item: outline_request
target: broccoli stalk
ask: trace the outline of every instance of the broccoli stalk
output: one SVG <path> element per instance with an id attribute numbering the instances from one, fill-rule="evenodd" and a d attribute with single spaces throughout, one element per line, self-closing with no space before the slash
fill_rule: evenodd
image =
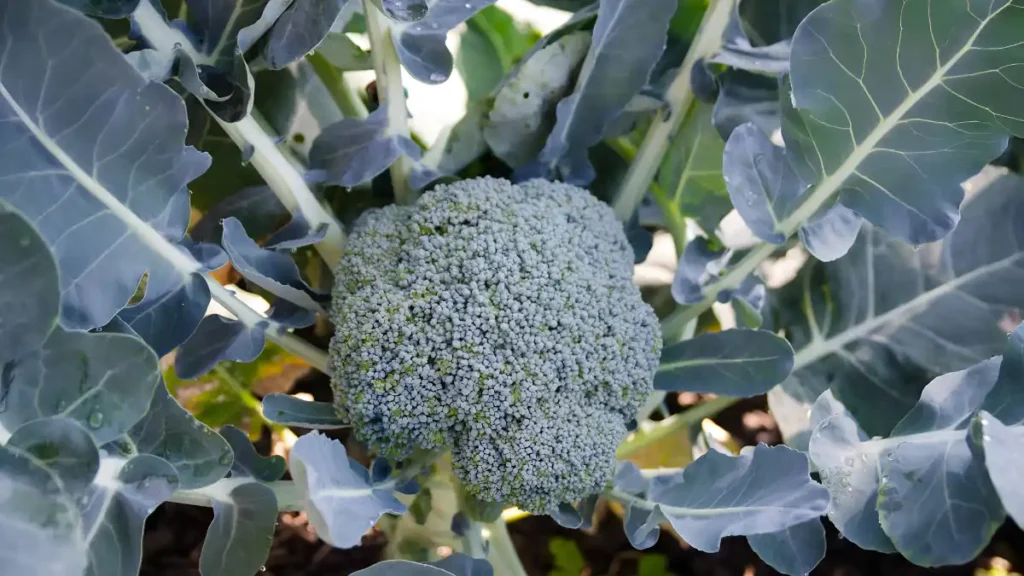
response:
<path id="1" fill-rule="evenodd" d="M 329 351 L 337 411 L 353 423 L 358 437 L 386 457 L 402 459 L 418 451 L 451 451 L 455 473 L 466 493 L 481 502 L 515 506 L 545 514 L 601 490 L 613 472 L 616 447 L 627 433 L 627 425 L 650 392 L 660 353 L 661 337 L 657 318 L 632 282 L 633 251 L 611 209 L 580 188 L 537 180 L 518 185 L 491 178 L 478 178 L 435 188 L 411 206 L 390 206 L 368 212 L 355 225 L 338 268 L 332 319 L 337 329 Z"/>

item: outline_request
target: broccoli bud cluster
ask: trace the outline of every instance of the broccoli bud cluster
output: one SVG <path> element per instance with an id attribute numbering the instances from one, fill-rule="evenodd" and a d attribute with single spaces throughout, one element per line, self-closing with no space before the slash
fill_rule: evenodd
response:
<path id="1" fill-rule="evenodd" d="M 586 191 L 573 186 L 536 180 L 517 185 L 494 178 L 477 178 L 434 188 L 412 206 L 390 206 L 365 213 L 355 225 L 337 270 L 332 319 L 337 327 L 330 354 L 337 410 L 354 425 L 358 437 L 385 456 L 400 459 L 419 451 L 451 450 L 455 473 L 468 493 L 480 500 L 514 505 L 541 514 L 601 490 L 613 472 L 616 448 L 627 432 L 626 426 L 650 392 L 662 347 L 658 319 L 632 283 L 633 252 L 613 212 Z"/>

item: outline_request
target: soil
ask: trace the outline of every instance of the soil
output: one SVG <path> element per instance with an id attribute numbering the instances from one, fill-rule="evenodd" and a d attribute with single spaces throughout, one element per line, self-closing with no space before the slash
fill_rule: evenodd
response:
<path id="1" fill-rule="evenodd" d="M 639 576 L 655 576 L 658 572 L 680 576 L 764 576 L 777 574 L 754 554 L 743 537 L 725 538 L 718 553 L 708 554 L 690 548 L 665 532 L 653 549 L 638 553 L 629 545 L 617 516 L 608 513 L 591 532 L 563 529 L 548 517 L 529 517 L 509 523 L 509 530 L 524 567 L 531 576 L 548 576 L 555 566 L 549 545 L 553 538 L 570 539 L 576 543 L 587 565 L 579 576 L 630 576 L 638 574 L 638 561 L 643 554 L 664 555 L 668 571 L 646 572 Z M 1024 532 L 1008 519 L 975 562 L 964 566 L 930 569 L 915 566 L 899 556 L 866 551 L 843 539 L 826 520 L 828 544 L 826 557 L 812 574 L 819 576 L 976 576 L 979 568 L 1024 567 Z M 281 514 L 271 552 L 261 576 L 343 576 L 367 567 L 381 559 L 386 542 L 383 534 L 374 531 L 364 536 L 361 546 L 351 549 L 335 549 L 319 541 L 309 528 L 301 514 Z M 198 561 L 205 532 L 212 519 L 212 511 L 206 508 L 166 503 L 147 520 L 141 576 L 199 576 Z M 744 444 L 777 443 L 781 440 L 762 398 L 736 404 L 714 420 Z M 295 392 L 308 391 L 319 400 L 330 400 L 329 392 L 322 381 L 307 379 L 296 384 Z M 671 411 L 681 409 L 674 401 Z M 560 571 L 557 576 L 570 576 Z"/>

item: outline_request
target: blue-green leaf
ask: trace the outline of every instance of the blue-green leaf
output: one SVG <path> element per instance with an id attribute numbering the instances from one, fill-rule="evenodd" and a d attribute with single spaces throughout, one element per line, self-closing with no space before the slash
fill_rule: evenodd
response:
<path id="1" fill-rule="evenodd" d="M 880 528 L 899 552 L 916 564 L 927 566 L 962 564 L 977 555 L 1003 521 L 1004 511 L 986 470 L 980 447 L 969 429 L 975 412 L 982 407 L 996 382 L 1000 361 L 998 356 L 962 371 L 939 376 L 924 389 L 920 400 L 886 439 L 869 440 L 844 409 L 827 394 L 816 404 L 814 418 L 819 421 L 811 441 L 811 453 L 833 498 L 830 516 L 846 536 L 863 547 L 885 550 Z M 872 522 L 876 508 L 878 523 Z"/>
<path id="2" fill-rule="evenodd" d="M 405 513 L 405 506 L 395 498 L 392 492 L 395 486 L 394 479 L 378 484 L 371 484 L 368 471 L 356 462 L 349 459 L 343 445 L 336 440 L 329 439 L 317 431 L 303 436 L 295 443 L 290 456 L 290 468 L 293 478 L 304 491 L 306 511 L 319 536 L 329 544 L 340 547 L 352 547 L 359 544 L 362 536 L 384 513 L 399 514 Z"/>
<path id="3" fill-rule="evenodd" d="M 789 155 L 805 180 L 816 183 L 808 197 L 817 202 L 838 194 L 840 202 L 897 237 L 916 244 L 942 239 L 957 224 L 963 192 L 959 185 L 1005 149 L 1009 134 L 1024 135 L 1018 104 L 1024 95 L 1024 87 L 1016 76 L 1015 63 L 1024 59 L 1024 46 L 1016 41 L 1016 33 L 1024 24 L 1024 12 L 1016 0 L 949 2 L 866 2 L 859 0 L 833 0 L 816 9 L 800 24 L 793 38 L 790 72 L 792 87 L 793 121 L 784 121 L 783 134 Z"/>
<path id="4" fill-rule="evenodd" d="M 735 329 L 714 333 L 707 333 L 667 347 L 662 351 L 661 362 L 655 376 L 654 386 L 659 390 L 704 392 L 736 397 L 747 397 L 762 394 L 787 378 L 793 366 L 793 350 L 786 340 L 770 332 L 757 330 Z"/>
<path id="5" fill-rule="evenodd" d="M 320 430 L 343 428 L 351 425 L 339 416 L 336 409 L 332 403 L 306 401 L 286 394 L 273 393 L 264 397 L 262 401 L 262 410 L 265 417 L 274 422 L 285 425 Z"/>
<path id="6" fill-rule="evenodd" d="M 203 576 L 250 576 L 260 571 L 270 551 L 278 513 L 278 504 L 274 493 L 268 486 L 255 482 L 246 482 L 235 486 L 223 496 L 219 494 L 212 498 L 214 517 L 203 544 L 200 560 L 200 570 Z"/>
<path id="7" fill-rule="evenodd" d="M 274 455 L 269 457 L 265 457 L 259 454 L 251 443 L 247 434 L 234 426 L 229 425 L 220 429 L 220 434 L 230 445 L 234 455 L 234 459 L 231 471 L 233 477 L 250 477 L 260 482 L 272 482 L 280 479 L 285 473 L 287 466 L 286 461 L 280 456 Z"/>
<path id="8" fill-rule="evenodd" d="M 198 378 L 211 370 L 219 361 L 226 360 L 238 362 L 251 362 L 262 352 L 265 342 L 264 332 L 260 329 L 252 329 L 241 322 L 217 315 L 211 315 L 203 318 L 193 335 L 180 347 L 175 357 L 175 374 L 184 381 Z"/>
<path id="9" fill-rule="evenodd" d="M 880 454 L 885 452 L 886 444 L 869 439 L 843 404 L 838 401 L 830 391 L 825 391 L 814 404 L 810 420 L 815 429 L 809 441 L 809 454 L 819 470 L 821 481 L 831 494 L 831 503 L 828 513 L 829 518 L 845 537 L 862 548 L 888 553 L 895 552 L 896 548 L 880 526 L 876 503 L 878 499 Z"/>
<path id="10" fill-rule="evenodd" d="M 445 44 L 448 31 L 465 21 L 483 8 L 494 4 L 495 0 L 425 0 L 427 11 L 423 18 L 412 21 L 391 21 L 391 36 L 402 64 L 416 79 L 429 84 L 438 84 L 446 81 L 454 69 L 454 59 Z"/>
<path id="11" fill-rule="evenodd" d="M 766 134 L 771 134 L 781 126 L 778 83 L 777 79 L 740 70 L 728 70 L 717 76 L 717 81 L 719 88 L 718 96 L 713 108 L 713 123 L 723 140 L 727 140 L 734 129 L 751 121 Z"/>
<path id="12" fill-rule="evenodd" d="M 63 489 L 60 480 L 33 457 L 9 445 L 0 447 L 0 484 L 5 488 L 0 493 L 0 537 L 4 544 L 4 568 L 20 576 L 51 576 L 56 575 L 79 576 L 84 574 L 87 566 L 87 550 L 81 534 L 81 522 L 72 496 Z"/>
<path id="13" fill-rule="evenodd" d="M 0 76 L 0 141 L 10 143 L 0 161 L 1 196 L 31 220 L 54 252 L 59 266 L 62 295 L 61 324 L 68 328 L 89 329 L 106 324 L 132 297 L 144 272 L 171 266 L 175 273 L 175 284 L 147 291 L 144 302 L 159 301 L 191 285 L 193 273 L 203 269 L 184 249 L 172 245 L 182 239 L 189 219 L 187 183 L 205 170 L 210 158 L 182 145 L 187 125 L 184 106 L 176 94 L 165 86 L 146 82 L 117 51 L 99 25 L 84 16 L 50 1 L 30 2 L 0 1 L 0 41 L 6 54 L 17 54 L 18 65 L 5 67 Z M 210 293 L 203 291 L 189 299 L 187 309 L 167 320 L 164 329 L 185 339 L 199 320 L 187 311 L 207 308 Z M 45 50 L 40 47 L 71 45 L 75 50 Z"/>
<path id="14" fill-rule="evenodd" d="M 824 514 L 828 505 L 828 492 L 809 477 L 807 456 L 784 446 L 770 447 L 760 444 L 736 456 L 727 456 L 712 449 L 678 473 L 652 477 L 646 498 L 631 500 L 625 520 L 627 536 L 635 548 L 647 548 L 656 541 L 660 522 L 668 521 L 683 539 L 697 549 L 706 552 L 717 552 L 724 536 L 762 534 L 775 532 L 815 519 Z"/>
<path id="15" fill-rule="evenodd" d="M 678 5 L 677 0 L 603 0 L 600 5 L 589 51 L 578 76 L 574 92 L 558 104 L 556 111 L 557 121 L 539 157 L 542 174 L 558 176 L 560 180 L 574 184 L 588 184 L 596 175 L 588 157 L 588 149 L 600 141 L 613 121 L 618 117 L 634 97 L 646 84 L 653 69 L 665 47 L 669 22 Z"/>
<path id="16" fill-rule="evenodd" d="M 53 256 L 34 227 L 19 213 L 0 199 L 0 368 L 6 373 L 6 364 L 38 349 L 55 326 L 60 306 L 59 284 L 57 267 Z M 5 406 L 10 377 L 6 375 L 0 380 L 0 406 Z"/>
<path id="17" fill-rule="evenodd" d="M 89 430 L 97 443 L 104 444 L 127 432 L 146 413 L 160 380 L 156 355 L 140 340 L 130 335 L 69 331 L 56 327 L 38 350 L 7 365 L 4 370 L 4 411 L 0 412 L 0 423 L 12 430 L 22 424 L 38 418 L 56 416 L 74 419 Z"/>
<path id="18" fill-rule="evenodd" d="M 85 538 L 89 551 L 89 568 L 87 573 L 91 576 L 136 576 L 141 566 L 145 520 L 153 510 L 168 498 L 178 486 L 178 479 L 174 468 L 164 460 L 150 455 L 140 455 L 126 461 L 119 458 L 104 458 L 101 463 L 98 481 L 91 486 L 80 507 Z"/>
<path id="19" fill-rule="evenodd" d="M 1020 457 L 1021 452 L 1024 448 L 1024 433 L 1019 422 L 1012 426 L 1006 425 L 994 416 L 983 410 L 979 415 L 979 423 L 981 428 L 988 474 L 1006 511 L 1018 525 L 1024 520 L 1024 492 L 1021 488 L 1024 480 L 1024 463 Z"/>
<path id="20" fill-rule="evenodd" d="M 1003 521 L 1005 514 L 982 460 L 980 445 L 972 438 L 968 428 L 975 410 L 979 408 L 996 381 L 1000 359 L 994 358 L 964 371 L 947 374 L 936 379 L 924 389 L 920 401 L 893 431 L 891 439 L 905 439 L 891 448 L 880 461 L 880 482 L 878 508 L 882 527 L 902 554 L 915 563 L 925 566 L 962 564 L 977 556 Z"/>
<path id="21" fill-rule="evenodd" d="M 406 136 L 388 133 L 388 120 L 386 107 L 381 106 L 365 119 L 347 118 L 326 127 L 314 141 L 310 150 L 310 166 L 314 169 L 326 171 L 326 181 L 333 184 L 349 187 L 368 181 L 385 170 L 404 154 L 418 160 L 422 150 Z"/>
<path id="22" fill-rule="evenodd" d="M 825 531 L 820 519 L 813 519 L 778 532 L 747 536 L 748 542 L 757 555 L 770 566 L 781 573 L 793 576 L 805 576 L 824 559 L 826 551 L 826 542 Z"/>
<path id="23" fill-rule="evenodd" d="M 785 151 L 771 142 L 766 134 L 754 124 L 747 123 L 733 130 L 725 146 L 722 171 L 734 206 L 753 233 L 763 240 L 776 244 L 782 244 L 787 237 L 781 226 L 781 222 L 797 209 L 800 196 L 806 187 L 786 158 Z"/>
<path id="24" fill-rule="evenodd" d="M 1006 340 L 1006 319 L 1024 306 L 1024 294 L 1013 288 L 1024 276 L 1024 230 L 1020 225 L 1024 207 L 1024 180 L 1017 176 L 985 174 L 971 182 L 974 193 L 963 209 L 963 220 L 946 240 L 915 249 L 865 223 L 848 255 L 831 264 L 812 264 L 790 285 L 772 294 L 776 330 L 783 330 L 797 351 L 794 375 L 768 397 L 776 405 L 782 393 L 809 406 L 825 389 L 832 389 L 837 399 L 853 414 L 868 436 L 887 435 L 916 402 L 924 385 L 937 374 L 963 369 L 1003 351 Z"/>
<path id="25" fill-rule="evenodd" d="M 60 480 L 61 486 L 69 495 L 78 495 L 85 491 L 95 478 L 100 466 L 99 452 L 93 439 L 85 428 L 73 420 L 58 417 L 35 420 L 17 429 L 8 440 L 7 446 L 30 456 Z"/>
<path id="26" fill-rule="evenodd" d="M 275 295 L 301 307 L 320 313 L 323 309 L 317 300 L 323 298 L 304 282 L 296 264 L 289 254 L 263 249 L 249 237 L 239 221 L 233 217 L 224 219 L 222 243 L 235 269 L 251 282 Z"/>
<path id="27" fill-rule="evenodd" d="M 716 279 L 727 263 L 729 254 L 724 248 L 718 249 L 714 248 L 706 237 L 698 236 L 687 243 L 678 264 L 671 288 L 672 297 L 677 303 L 686 305 L 700 302 L 704 299 L 703 286 Z"/>
<path id="28" fill-rule="evenodd" d="M 300 59 L 319 45 L 330 31 L 346 3 L 359 0 L 302 0 L 292 3 L 277 19 L 263 39 L 264 44 L 261 53 L 262 57 L 272 69 L 280 69 Z"/>
<path id="29" fill-rule="evenodd" d="M 230 447 L 224 439 L 194 418 L 170 396 L 165 386 L 161 384 L 157 388 L 148 412 L 120 441 L 128 443 L 131 452 L 158 456 L 171 464 L 177 472 L 181 489 L 194 489 L 209 485 L 224 477 L 230 469 L 233 461 L 233 455 Z"/>

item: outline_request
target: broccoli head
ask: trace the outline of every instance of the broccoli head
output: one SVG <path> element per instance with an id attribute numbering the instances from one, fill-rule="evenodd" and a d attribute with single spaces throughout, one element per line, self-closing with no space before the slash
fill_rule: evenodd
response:
<path id="1" fill-rule="evenodd" d="M 633 252 L 613 212 L 586 191 L 573 186 L 536 180 L 517 185 L 494 178 L 478 178 L 438 187 L 424 194 L 414 206 L 390 206 L 365 213 L 355 225 L 338 268 L 332 315 L 336 328 L 330 354 L 337 410 L 353 423 L 358 437 L 387 457 L 401 459 L 420 451 L 451 450 L 455 473 L 468 494 L 482 501 L 514 505 L 541 514 L 600 490 L 613 472 L 616 447 L 627 433 L 627 425 L 650 392 L 662 347 L 658 319 L 632 283 Z"/>

